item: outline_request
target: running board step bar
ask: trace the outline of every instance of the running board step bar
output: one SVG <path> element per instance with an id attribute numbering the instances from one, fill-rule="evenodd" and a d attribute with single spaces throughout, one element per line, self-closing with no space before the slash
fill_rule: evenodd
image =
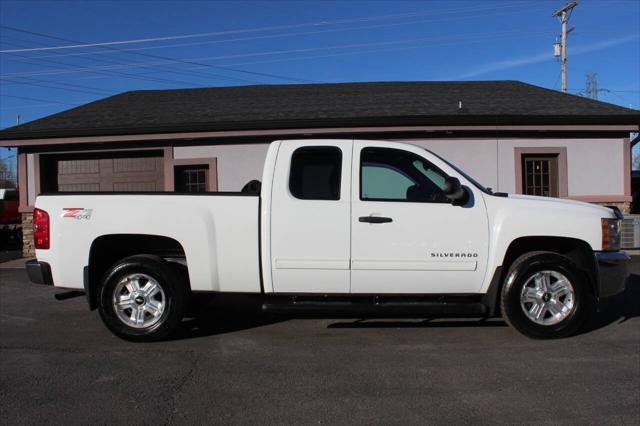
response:
<path id="1" fill-rule="evenodd" d="M 359 301 L 311 301 L 279 300 L 277 301 L 269 301 L 262 304 L 262 310 L 265 312 L 283 314 L 322 314 L 351 315 L 358 316 L 363 314 L 378 315 L 448 315 L 483 315 L 487 313 L 487 309 L 485 305 L 479 302 L 461 301 L 434 301 L 400 302 L 370 303 Z"/>

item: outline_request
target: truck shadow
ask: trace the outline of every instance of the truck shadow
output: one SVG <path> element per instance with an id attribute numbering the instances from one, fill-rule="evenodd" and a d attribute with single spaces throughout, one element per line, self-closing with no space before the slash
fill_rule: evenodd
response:
<path id="1" fill-rule="evenodd" d="M 184 320 L 181 327 L 172 340 L 179 340 L 218 335 L 267 326 L 291 320 L 295 317 L 281 315 L 265 314 L 256 309 L 233 310 L 204 312 L 194 317 Z M 386 317 L 382 318 L 337 318 L 313 316 L 302 316 L 298 318 L 335 319 L 326 327 L 331 329 L 384 328 L 460 328 L 505 327 L 508 325 L 500 318 L 449 318 L 445 317 L 429 318 Z M 640 275 L 632 274 L 629 279 L 625 291 L 611 299 L 607 307 L 592 318 L 578 334 L 588 333 L 606 327 L 621 324 L 632 318 L 640 317 Z"/>
<path id="2" fill-rule="evenodd" d="M 180 340 L 231 333 L 270 325 L 286 321 L 290 319 L 288 317 L 263 314 L 259 312 L 216 312 L 218 313 L 205 314 L 183 320 L 180 329 L 170 340 Z"/>
<path id="3" fill-rule="evenodd" d="M 634 317 L 640 317 L 640 275 L 632 274 L 629 278 L 625 291 L 613 297 L 604 309 L 593 317 L 578 334 L 584 334 L 615 324 L 621 324 Z M 508 325 L 500 318 L 489 319 L 485 318 L 461 319 L 433 318 L 420 321 L 403 319 L 391 321 L 387 320 L 365 320 L 361 319 L 329 324 L 328 328 L 436 328 L 485 327 L 503 327 Z"/>
<path id="4" fill-rule="evenodd" d="M 183 321 L 176 333 L 172 336 L 171 340 L 180 340 L 231 333 L 265 326 L 285 321 L 290 318 L 265 313 L 261 311 L 262 302 L 260 297 L 236 297 L 232 295 L 199 295 L 191 299 L 188 316 Z"/>
<path id="5" fill-rule="evenodd" d="M 475 327 L 506 327 L 507 325 L 502 319 L 498 318 L 490 319 L 486 318 L 458 319 L 428 318 L 419 320 L 403 318 L 404 319 L 386 320 L 359 319 L 354 321 L 331 323 L 327 328 L 341 329 L 350 328 L 452 328 Z"/>
<path id="6" fill-rule="evenodd" d="M 611 298 L 608 302 L 607 306 L 590 321 L 588 322 L 580 334 L 586 333 L 614 324 L 621 324 L 634 317 L 640 317 L 640 275 L 636 274 L 631 274 L 626 285 L 625 291 Z"/>

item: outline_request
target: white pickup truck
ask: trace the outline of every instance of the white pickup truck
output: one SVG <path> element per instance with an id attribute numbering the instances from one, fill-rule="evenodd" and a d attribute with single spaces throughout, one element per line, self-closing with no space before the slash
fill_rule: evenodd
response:
<path id="1" fill-rule="evenodd" d="M 175 193 L 57 194 L 38 196 L 33 221 L 37 260 L 28 263 L 27 270 L 32 282 L 85 291 L 90 309 L 97 309 L 108 329 L 122 338 L 138 341 L 163 339 L 173 332 L 187 313 L 190 302 L 200 293 L 256 299 L 257 294 L 263 311 L 352 317 L 423 316 L 452 315 L 482 317 L 502 315 L 508 323 L 526 335 L 537 338 L 563 337 L 574 333 L 605 299 L 624 290 L 629 256 L 620 250 L 620 211 L 575 201 L 490 192 L 446 160 L 418 146 L 391 142 L 352 140 L 292 140 L 272 142 L 266 157 L 262 182 L 252 181 L 239 193 L 179 194 Z"/>

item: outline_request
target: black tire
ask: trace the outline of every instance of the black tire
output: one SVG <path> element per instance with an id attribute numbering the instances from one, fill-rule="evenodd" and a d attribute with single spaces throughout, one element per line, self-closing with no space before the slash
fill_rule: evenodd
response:
<path id="1" fill-rule="evenodd" d="M 595 302 L 588 277 L 571 259 L 553 252 L 538 251 L 525 254 L 516 259 L 510 267 L 504 281 L 501 294 L 501 312 L 507 323 L 528 337 L 539 339 L 550 339 L 566 337 L 576 333 L 595 310 Z M 524 287 L 528 280 L 541 271 L 553 271 L 561 274 L 568 279 L 573 289 L 573 306 L 565 318 L 554 324 L 543 325 L 536 322 L 526 314 L 521 304 L 521 297 Z"/>
<path id="2" fill-rule="evenodd" d="M 119 337 L 126 340 L 139 342 L 163 340 L 170 336 L 178 327 L 186 311 L 188 302 L 188 291 L 186 283 L 178 271 L 158 257 L 147 255 L 137 255 L 122 259 L 108 270 L 104 275 L 100 283 L 98 310 L 103 321 L 109 330 Z M 155 280 L 162 290 L 163 310 L 158 319 L 153 318 L 149 321 L 157 321 L 147 327 L 134 327 L 124 322 L 119 316 L 114 305 L 115 292 L 121 282 L 133 274 L 143 274 Z M 151 314 L 144 313 L 147 317 Z"/>

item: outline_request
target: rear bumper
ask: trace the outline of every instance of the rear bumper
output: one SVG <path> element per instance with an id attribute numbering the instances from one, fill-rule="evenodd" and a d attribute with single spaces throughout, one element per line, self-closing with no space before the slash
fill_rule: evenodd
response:
<path id="1" fill-rule="evenodd" d="M 53 285 L 51 270 L 49 264 L 35 260 L 31 260 L 26 262 L 26 268 L 28 276 L 31 282 L 36 284 L 47 285 Z"/>
<path id="2" fill-rule="evenodd" d="M 624 291 L 628 275 L 628 264 L 631 258 L 626 252 L 620 251 L 614 252 L 596 252 L 595 256 L 597 263 L 598 295 L 599 300 L 608 298 Z"/>

